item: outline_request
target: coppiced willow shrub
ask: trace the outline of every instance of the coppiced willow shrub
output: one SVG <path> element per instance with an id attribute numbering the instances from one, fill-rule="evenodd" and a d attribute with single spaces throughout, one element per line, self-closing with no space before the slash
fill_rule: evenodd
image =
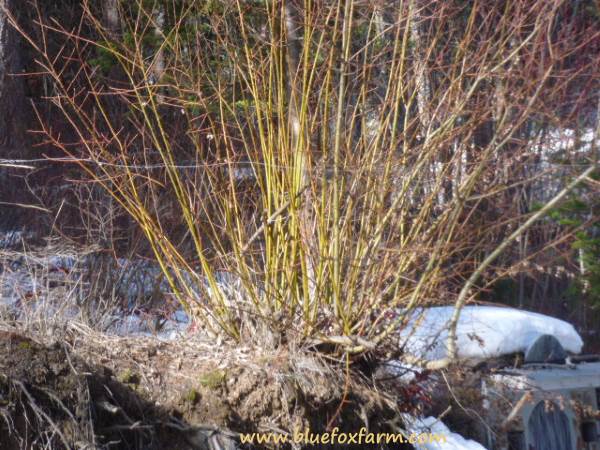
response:
<path id="1" fill-rule="evenodd" d="M 139 223 L 178 301 L 209 327 L 239 340 L 252 326 L 264 325 L 279 332 L 342 343 L 359 350 L 382 342 L 418 306 L 453 302 L 485 257 L 523 223 L 530 212 L 512 201 L 535 180 L 545 154 L 540 142 L 549 129 L 575 127 L 597 109 L 598 21 L 594 4 L 559 0 L 463 1 L 362 1 L 271 0 L 257 1 L 135 0 L 118 3 L 112 14 L 106 14 L 107 3 L 82 2 L 82 25 L 77 31 L 63 28 L 59 19 L 39 22 L 39 36 L 64 42 L 60 51 L 52 55 L 33 34 L 27 38 L 39 52 L 41 69 L 54 85 L 50 100 L 70 125 L 77 145 L 53 132 L 42 120 L 43 131 L 53 144 L 63 149 Z M 486 265 L 480 276 L 493 279 L 496 270 Z M 474 284 L 467 297 L 476 296 L 478 285 Z"/>

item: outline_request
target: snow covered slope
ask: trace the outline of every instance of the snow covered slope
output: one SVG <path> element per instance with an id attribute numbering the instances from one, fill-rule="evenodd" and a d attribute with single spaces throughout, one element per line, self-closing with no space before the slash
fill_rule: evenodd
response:
<path id="1" fill-rule="evenodd" d="M 583 345 L 582 339 L 571 324 L 561 320 L 540 314 L 509 308 L 486 306 L 467 306 L 462 310 L 457 329 L 458 359 L 471 359 L 480 360 L 518 352 L 524 352 L 540 335 L 549 334 L 557 338 L 566 351 L 573 353 L 580 353 Z M 407 327 L 401 331 L 400 342 L 407 352 L 415 356 L 429 360 L 441 359 L 447 355 L 448 324 L 454 310 L 453 306 L 427 308 L 418 310 L 414 313 Z"/>

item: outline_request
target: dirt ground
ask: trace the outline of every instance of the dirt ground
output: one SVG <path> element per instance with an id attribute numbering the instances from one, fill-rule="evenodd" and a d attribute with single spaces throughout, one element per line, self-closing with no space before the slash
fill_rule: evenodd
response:
<path id="1" fill-rule="evenodd" d="M 0 332 L 0 450 L 33 449 L 133 449 L 213 450 L 243 448 L 238 439 L 240 432 L 277 432 L 307 427 L 313 432 L 322 432 L 334 426 L 352 433 L 365 425 L 370 431 L 395 431 L 387 424 L 397 417 L 394 399 L 369 388 L 367 383 L 358 382 L 333 369 L 316 355 L 282 350 L 258 354 L 247 349 L 221 347 L 200 342 L 164 342 L 149 338 L 127 338 L 107 337 L 75 329 L 65 334 L 59 342 L 45 345 L 11 330 Z"/>

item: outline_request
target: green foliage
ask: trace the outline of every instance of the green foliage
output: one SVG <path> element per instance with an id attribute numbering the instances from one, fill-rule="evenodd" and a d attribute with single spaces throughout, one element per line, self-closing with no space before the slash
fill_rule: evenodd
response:
<path id="1" fill-rule="evenodd" d="M 216 389 L 224 383 L 226 379 L 226 371 L 217 369 L 215 370 L 203 373 L 199 378 L 199 382 L 201 386 L 211 389 Z"/>
<path id="2" fill-rule="evenodd" d="M 203 5 L 201 11 L 204 15 L 209 16 L 215 14 L 223 14 L 224 10 L 224 5 L 223 1 L 219 0 L 206 0 Z"/>
<path id="3" fill-rule="evenodd" d="M 30 342 L 26 341 L 23 341 L 18 344 L 18 347 L 23 350 L 27 350 L 31 349 L 31 345 Z"/>
<path id="4" fill-rule="evenodd" d="M 598 230 L 593 228 L 576 234 L 576 239 L 572 245 L 573 249 L 579 252 L 585 272 L 585 274 L 580 276 L 576 281 L 576 289 L 583 295 L 587 295 L 590 300 L 593 307 L 600 308 L 600 237 L 593 237 L 598 235 Z"/>
<path id="5" fill-rule="evenodd" d="M 196 404 L 200 399 L 200 395 L 196 389 L 191 388 L 187 393 L 185 396 L 185 400 L 192 404 Z"/>
<path id="6" fill-rule="evenodd" d="M 588 188 L 584 187 L 572 193 L 569 199 L 562 205 L 550 213 L 550 218 L 562 226 L 572 229 L 577 229 L 574 233 L 574 239 L 571 244 L 574 260 L 584 268 L 583 273 L 579 272 L 569 289 L 569 293 L 571 297 L 585 296 L 593 307 L 600 308 L 600 227 L 596 220 L 600 215 L 600 199 L 594 196 Z M 597 180 L 600 176 L 599 170 L 590 177 Z"/>
<path id="7" fill-rule="evenodd" d="M 132 371 L 131 369 L 127 368 L 118 376 L 118 379 L 121 383 L 126 384 L 137 385 L 140 383 L 140 379 L 139 375 Z"/>
<path id="8" fill-rule="evenodd" d="M 114 54 L 114 50 L 115 48 L 114 44 L 107 41 L 100 41 L 96 47 L 95 46 L 96 57 L 89 60 L 90 64 L 97 67 L 106 75 L 112 68 L 118 64 L 118 62 Z"/>

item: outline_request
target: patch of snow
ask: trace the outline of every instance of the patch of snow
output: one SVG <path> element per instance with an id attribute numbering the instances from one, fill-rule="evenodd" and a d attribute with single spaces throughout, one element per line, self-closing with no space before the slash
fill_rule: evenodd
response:
<path id="1" fill-rule="evenodd" d="M 420 434 L 423 433 L 427 434 L 431 433 L 435 435 L 446 437 L 445 442 L 435 442 L 417 443 L 413 444 L 417 450 L 487 450 L 482 445 L 475 441 L 467 439 L 457 433 L 451 432 L 445 424 L 440 420 L 433 417 L 417 418 L 404 413 L 403 418 L 410 433 Z"/>
<path id="2" fill-rule="evenodd" d="M 180 308 L 173 314 L 173 320 L 177 323 L 184 324 L 188 324 L 189 322 L 189 318 L 187 314 L 184 310 Z"/>
<path id="3" fill-rule="evenodd" d="M 21 244 L 26 235 L 21 231 L 9 231 L 7 232 L 0 233 L 0 249 L 4 249 L 16 246 L 16 245 Z"/>
<path id="4" fill-rule="evenodd" d="M 116 312 L 110 318 L 112 322 L 106 331 L 110 334 L 115 334 L 121 336 L 153 336 L 163 340 L 174 340 L 186 335 L 190 326 L 190 321 L 183 309 L 179 309 L 172 314 L 161 317 L 155 314 L 150 314 L 139 311 L 135 311 L 130 313 Z"/>
<path id="5" fill-rule="evenodd" d="M 44 264 L 51 270 L 71 270 L 79 263 L 83 262 L 86 258 L 77 258 L 76 256 L 66 255 L 54 255 L 42 259 L 39 263 Z"/>
<path id="6" fill-rule="evenodd" d="M 114 308 L 109 311 L 98 311 L 97 327 L 109 333 L 124 336 L 153 336 L 167 340 L 173 340 L 190 334 L 193 330 L 191 321 L 184 309 L 174 300 L 171 288 L 157 263 L 146 259 L 113 259 L 108 255 L 65 251 L 47 250 L 43 249 L 23 253 L 7 252 L 0 255 L 0 314 L 8 314 L 17 320 L 36 320 L 69 321 L 87 312 L 94 312 L 94 305 L 78 306 L 79 301 L 87 299 L 89 284 L 87 274 L 100 271 L 104 281 L 112 289 L 106 295 L 113 296 Z M 241 301 L 244 292 L 239 277 L 227 272 L 218 272 L 214 274 L 217 287 L 224 296 L 226 301 L 233 304 Z M 191 288 L 198 301 L 212 292 L 206 279 L 193 273 L 184 272 L 182 281 Z M 12 246 L 22 238 L 24 233 L 18 232 L 0 233 L 0 245 Z"/>
<path id="7" fill-rule="evenodd" d="M 415 365 L 411 364 L 398 360 L 392 360 L 384 364 L 383 368 L 387 374 L 392 375 L 398 381 L 408 384 L 415 381 L 419 375 L 423 372 L 423 368 Z"/>
<path id="8" fill-rule="evenodd" d="M 536 313 L 509 308 L 488 306 L 467 306 L 462 309 L 457 328 L 457 339 L 458 359 L 480 360 L 518 352 L 525 352 L 535 339 L 544 334 L 550 334 L 557 338 L 566 351 L 573 353 L 580 353 L 583 345 L 583 341 L 572 325 L 562 320 Z M 400 333 L 400 344 L 408 353 L 427 360 L 437 360 L 448 356 L 447 349 L 448 325 L 454 310 L 453 306 L 420 309 L 415 311 L 409 323 Z"/>

